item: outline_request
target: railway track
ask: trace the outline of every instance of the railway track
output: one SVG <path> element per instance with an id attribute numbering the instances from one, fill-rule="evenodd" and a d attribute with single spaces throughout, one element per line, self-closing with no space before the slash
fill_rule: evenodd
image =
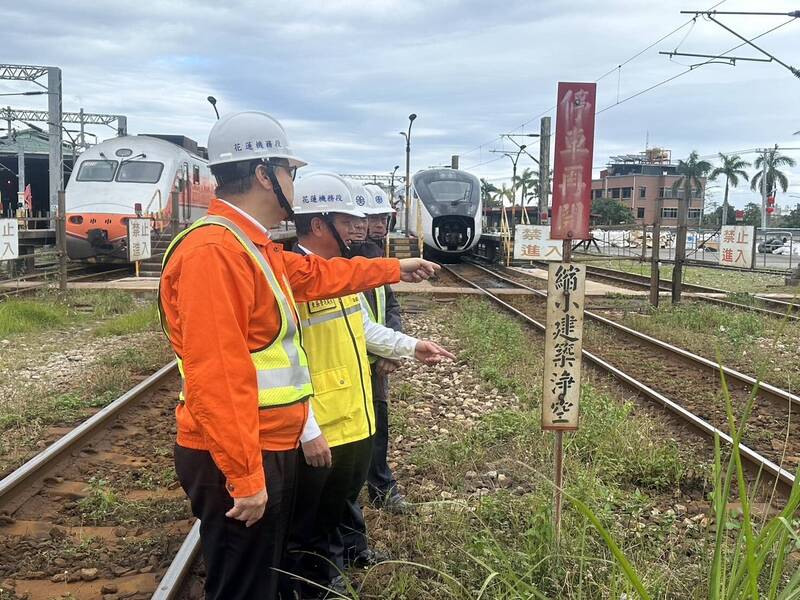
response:
<path id="1" fill-rule="evenodd" d="M 172 362 L 54 442 L 54 443 L 0 481 L 0 581 L 16 595 L 7 597 L 96 599 L 108 594 L 115 598 L 174 598 L 185 572 L 169 567 L 177 557 L 190 566 L 199 545 L 198 529 L 190 513 L 188 503 L 173 474 L 172 453 L 175 438 L 173 410 L 179 384 L 176 362 Z"/>
<path id="2" fill-rule="evenodd" d="M 16 296 L 22 296 L 57 284 L 58 280 L 58 274 L 56 270 L 54 277 L 47 279 L 45 274 L 32 274 L 32 276 L 45 277 L 42 281 L 36 282 L 32 285 L 28 285 L 11 289 L 7 287 L 25 279 L 8 279 L 0 281 L 0 300 L 6 299 Z M 96 278 L 106 278 L 130 273 L 130 268 L 126 266 L 109 269 L 99 269 L 92 267 L 78 267 L 68 272 L 68 283 L 86 280 Z M 83 272 L 88 268 L 90 272 Z M 48 271 L 47 276 L 52 275 Z"/>
<path id="3" fill-rule="evenodd" d="M 751 395 L 755 393 L 755 405 L 740 449 L 744 457 L 758 470 L 769 474 L 787 488 L 794 484 L 794 475 L 782 464 L 791 465 L 792 470 L 800 461 L 800 426 L 794 424 L 793 414 L 800 408 L 800 397 L 774 386 L 763 383 L 757 385 L 755 378 L 624 326 L 587 309 L 585 316 L 583 357 L 592 365 L 616 378 L 643 396 L 660 404 L 691 426 L 710 436 L 717 434 L 728 444 L 733 443 L 728 433 L 727 417 L 719 397 L 719 373 L 725 373 L 735 410 L 739 411 Z M 451 273 L 530 325 L 543 332 L 546 313 L 545 293 L 481 266 L 470 263 L 461 265 L 444 265 Z M 534 293 L 524 297 L 499 297 L 475 281 L 476 277 L 485 283 L 488 277 Z"/>
<path id="4" fill-rule="evenodd" d="M 703 295 L 697 295 L 693 297 L 704 302 L 757 313 L 776 318 L 786 318 L 790 320 L 800 320 L 798 313 L 800 308 L 798 304 L 756 295 L 749 295 L 752 302 L 747 304 L 733 301 L 728 299 Z M 635 289 L 650 289 L 650 277 L 609 268 L 587 265 L 587 275 L 594 279 L 610 281 L 618 285 L 631 287 Z M 684 291 L 696 294 L 708 294 L 727 295 L 731 292 L 722 289 L 691 284 L 683 284 Z M 664 291 L 671 291 L 671 286 L 670 282 L 661 281 L 658 289 Z M 546 263 L 537 263 L 537 265 L 546 267 Z"/>

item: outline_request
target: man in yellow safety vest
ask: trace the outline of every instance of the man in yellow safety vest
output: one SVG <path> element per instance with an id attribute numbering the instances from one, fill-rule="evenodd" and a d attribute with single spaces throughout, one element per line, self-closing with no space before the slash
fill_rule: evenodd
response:
<path id="1" fill-rule="evenodd" d="M 368 351 L 395 359 L 415 357 L 422 362 L 432 364 L 454 356 L 433 342 L 418 340 L 374 323 L 367 316 L 363 296 L 355 294 L 333 299 L 298 303 L 298 312 L 314 390 L 308 422 L 300 440 L 304 457 L 299 469 L 297 501 L 289 535 L 284 570 L 296 576 L 295 591 L 300 597 L 316 597 L 321 588 L 302 583 L 306 580 L 339 591 L 344 591 L 342 572 L 345 566 L 341 524 L 347 502 L 354 503 L 365 481 L 372 454 L 372 439 L 375 429 Z M 354 219 L 364 218 L 345 179 L 331 173 L 316 173 L 297 181 L 294 207 L 299 253 L 330 258 L 348 254 Z M 325 440 L 327 447 L 308 447 L 307 440 Z"/>

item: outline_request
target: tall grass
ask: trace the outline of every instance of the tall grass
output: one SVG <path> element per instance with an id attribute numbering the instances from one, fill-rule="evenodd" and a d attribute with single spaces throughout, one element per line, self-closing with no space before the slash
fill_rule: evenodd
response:
<path id="1" fill-rule="evenodd" d="M 0 304 L 0 336 L 5 336 L 41 330 L 51 327 L 55 327 L 63 325 L 69 320 L 69 309 L 60 303 L 46 301 L 8 300 Z"/>

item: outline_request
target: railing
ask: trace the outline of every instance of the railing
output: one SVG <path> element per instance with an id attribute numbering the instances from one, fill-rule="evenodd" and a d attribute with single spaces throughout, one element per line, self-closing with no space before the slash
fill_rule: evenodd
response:
<path id="1" fill-rule="evenodd" d="M 592 239 L 579 250 L 583 253 L 614 258 L 639 258 L 646 261 L 650 256 L 654 241 L 652 237 L 652 226 L 634 225 L 618 225 L 592 227 Z M 755 229 L 756 258 L 752 268 L 782 270 L 793 270 L 800 262 L 800 229 Z M 719 263 L 720 235 L 720 228 L 695 227 L 689 226 L 687 230 L 686 256 L 688 260 L 708 262 L 714 264 Z M 673 259 L 677 234 L 677 227 L 660 225 L 659 247 L 667 251 L 661 253 L 661 258 L 666 260 Z"/>

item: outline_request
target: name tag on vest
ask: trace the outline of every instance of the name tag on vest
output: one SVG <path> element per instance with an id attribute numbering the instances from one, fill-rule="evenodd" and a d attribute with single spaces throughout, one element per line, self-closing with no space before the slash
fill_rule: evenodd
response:
<path id="1" fill-rule="evenodd" d="M 315 300 L 307 302 L 307 307 L 310 314 L 313 314 L 333 309 L 338 309 L 337 303 L 335 299 L 329 299 L 325 300 Z"/>

